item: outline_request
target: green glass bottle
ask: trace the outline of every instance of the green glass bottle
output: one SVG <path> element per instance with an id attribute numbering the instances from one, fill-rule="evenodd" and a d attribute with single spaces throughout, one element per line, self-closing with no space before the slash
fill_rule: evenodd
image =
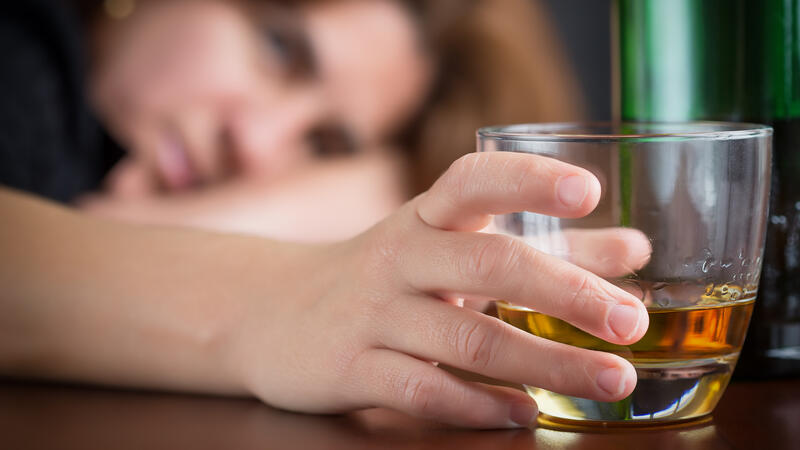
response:
<path id="1" fill-rule="evenodd" d="M 800 375 L 800 0 L 617 0 L 613 10 L 615 67 L 615 116 L 624 120 L 648 121 L 722 120 L 767 123 L 774 127 L 772 186 L 766 244 L 758 298 L 746 341 L 735 375 L 748 378 L 765 378 Z"/>

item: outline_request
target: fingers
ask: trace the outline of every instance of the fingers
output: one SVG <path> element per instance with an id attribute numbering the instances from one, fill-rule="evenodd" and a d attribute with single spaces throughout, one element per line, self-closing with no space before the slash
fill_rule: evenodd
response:
<path id="1" fill-rule="evenodd" d="M 534 336 L 486 315 L 423 298 L 410 299 L 412 304 L 391 312 L 397 328 L 412 331 L 403 333 L 385 333 L 381 343 L 387 347 L 422 358 L 437 361 L 499 379 L 535 386 L 563 394 L 603 401 L 618 401 L 631 393 L 636 383 L 636 374 L 630 363 L 616 355 L 574 347 Z"/>
<path id="2" fill-rule="evenodd" d="M 643 267 L 649 262 L 652 249 L 650 242 L 646 235 L 639 230 L 619 227 L 613 228 L 589 229 L 571 229 L 518 237 L 532 247 L 544 252 L 567 260 L 602 277 L 618 277 L 633 273 Z"/>
<path id="3" fill-rule="evenodd" d="M 109 195 L 121 198 L 128 199 L 142 198 L 154 195 L 158 188 L 157 180 L 144 164 L 137 160 L 130 158 L 125 158 L 114 166 L 105 181 L 107 191 Z"/>
<path id="4" fill-rule="evenodd" d="M 618 277 L 633 273 L 643 267 L 649 262 L 652 249 L 650 242 L 646 235 L 640 231 L 635 229 L 618 227 L 601 229 L 566 229 L 562 233 L 568 245 L 567 260 L 578 266 L 590 271 L 601 277 Z"/>
<path id="5" fill-rule="evenodd" d="M 424 361 L 386 349 L 373 349 L 360 358 L 355 369 L 361 378 L 381 381 L 376 383 L 366 383 L 362 386 L 372 403 L 405 412 L 415 416 L 470 428 L 513 428 L 531 425 L 535 419 L 538 411 L 532 399 L 523 392 L 511 389 L 466 382 Z"/>
<path id="6" fill-rule="evenodd" d="M 457 160 L 420 199 L 417 207 L 419 216 L 428 224 L 434 227 L 449 230 L 476 231 L 487 225 L 491 214 L 501 214 L 520 211 L 532 211 L 553 216 L 574 218 L 584 216 L 593 210 L 600 197 L 600 184 L 596 177 L 586 170 L 545 156 L 508 152 L 469 154 Z"/>
<path id="7" fill-rule="evenodd" d="M 512 303 L 532 308 L 544 314 L 560 318 L 593 335 L 612 343 L 626 345 L 638 341 L 646 332 L 649 318 L 645 307 L 637 297 L 601 278 L 564 260 L 539 252 L 521 241 L 507 236 L 478 233 L 456 233 L 436 231 L 432 233 L 423 233 L 407 243 L 403 261 L 398 267 L 412 287 L 423 292 L 439 294 L 445 293 L 470 298 L 478 297 L 507 300 Z"/>

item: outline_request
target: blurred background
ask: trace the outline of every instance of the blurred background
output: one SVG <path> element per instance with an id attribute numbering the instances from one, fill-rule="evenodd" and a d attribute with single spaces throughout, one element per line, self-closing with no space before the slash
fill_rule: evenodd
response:
<path id="1" fill-rule="evenodd" d="M 610 26 L 611 0 L 544 0 L 545 5 L 556 27 L 557 31 L 575 71 L 586 102 L 586 117 L 591 120 L 611 120 L 611 31 Z"/>
<path id="2" fill-rule="evenodd" d="M 428 188 L 455 159 L 475 150 L 475 130 L 483 126 L 516 123 L 610 119 L 611 107 L 610 0 L 236 0 L 31 0 L 0 5 L 0 52 L 6 56 L 0 83 L 6 106 L 0 110 L 0 183 L 71 205 L 98 217 L 132 222 L 188 226 L 256 234 L 289 241 L 329 241 L 352 237 L 390 214 L 404 202 Z"/>

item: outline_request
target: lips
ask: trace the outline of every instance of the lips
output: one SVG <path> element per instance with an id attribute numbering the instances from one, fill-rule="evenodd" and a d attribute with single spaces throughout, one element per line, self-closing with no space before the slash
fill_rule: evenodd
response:
<path id="1" fill-rule="evenodd" d="M 187 149 L 182 139 L 173 132 L 166 132 L 157 150 L 156 155 L 157 166 L 159 170 L 161 177 L 166 187 L 171 190 L 177 190 L 186 188 L 195 183 L 196 177 Z"/>

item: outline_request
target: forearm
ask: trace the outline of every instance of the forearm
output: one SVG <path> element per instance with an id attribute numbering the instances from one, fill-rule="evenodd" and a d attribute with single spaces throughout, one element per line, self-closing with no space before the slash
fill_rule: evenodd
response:
<path id="1" fill-rule="evenodd" d="M 277 180 L 240 179 L 179 194 L 128 198 L 114 195 L 113 188 L 109 195 L 99 195 L 82 202 L 81 208 L 93 215 L 141 223 L 184 225 L 207 229 L 241 232 L 294 242 L 331 242 L 349 238 L 365 230 L 396 210 L 406 200 L 403 161 L 392 153 L 378 153 L 316 163 Z"/>
<path id="2" fill-rule="evenodd" d="M 90 219 L 31 198 L 0 190 L 0 210 L 3 218 L 0 233 L 0 370 L 4 374 L 80 380 L 92 382 L 231 393 L 244 392 L 234 351 L 230 348 L 243 313 L 243 299 L 250 291 L 269 292 L 270 277 L 282 278 L 298 248 L 248 237 L 219 235 L 197 231 L 127 225 Z"/>

